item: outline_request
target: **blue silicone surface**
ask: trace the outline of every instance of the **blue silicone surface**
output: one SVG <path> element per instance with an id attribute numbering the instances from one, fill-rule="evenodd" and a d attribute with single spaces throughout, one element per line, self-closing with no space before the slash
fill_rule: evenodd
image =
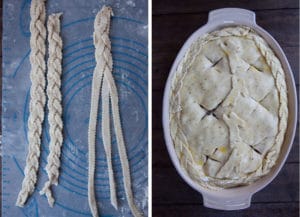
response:
<path id="1" fill-rule="evenodd" d="M 2 115 L 3 144 L 2 193 L 2 216 L 27 216 L 31 217 L 46 216 L 58 217 L 63 216 L 91 216 L 88 204 L 87 193 L 88 144 L 87 137 L 90 103 L 92 73 L 95 66 L 94 51 L 92 36 L 93 32 L 93 22 L 96 14 L 104 4 L 112 6 L 114 13 L 111 25 L 111 36 L 114 67 L 113 71 L 119 93 L 121 118 L 130 165 L 135 199 L 139 208 L 147 215 L 148 204 L 147 185 L 148 146 L 147 129 L 147 39 L 147 0 L 114 1 L 84 0 L 47 0 L 47 14 L 58 12 L 63 12 L 62 20 L 63 54 L 63 74 L 62 79 L 64 138 L 61 160 L 61 171 L 59 181 L 59 185 L 52 188 L 56 199 L 54 208 L 49 207 L 46 197 L 39 195 L 39 191 L 47 179 L 45 168 L 47 156 L 49 152 L 49 126 L 46 118 L 44 123 L 41 150 L 39 176 L 36 190 L 23 209 L 15 206 L 17 195 L 21 187 L 28 145 L 27 136 L 27 123 L 28 115 L 30 82 L 29 75 L 30 69 L 29 56 L 30 50 L 29 41 L 30 37 L 29 26 L 30 18 L 29 14 L 30 0 L 3 0 L 3 82 Z M 101 216 L 132 216 L 126 200 L 122 179 L 122 175 L 116 142 L 113 135 L 113 164 L 117 186 L 119 210 L 115 210 L 110 203 L 108 173 L 105 155 L 101 137 L 101 126 L 98 124 L 97 133 L 97 154 L 95 183 L 96 187 L 96 195 Z M 101 102 L 99 102 L 99 116 L 98 123 L 101 121 Z"/>

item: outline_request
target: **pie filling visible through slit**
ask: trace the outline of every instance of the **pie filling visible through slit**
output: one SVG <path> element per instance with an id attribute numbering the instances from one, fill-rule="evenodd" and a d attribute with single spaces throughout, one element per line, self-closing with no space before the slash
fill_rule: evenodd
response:
<path id="1" fill-rule="evenodd" d="M 248 184 L 267 174 L 275 164 L 280 152 L 286 130 L 288 114 L 287 101 L 287 94 L 284 71 L 278 59 L 264 40 L 250 28 L 242 26 L 224 28 L 205 35 L 197 39 L 191 46 L 181 61 L 173 78 L 170 97 L 170 123 L 171 135 L 179 161 L 187 174 L 195 181 L 201 185 L 210 188 L 228 188 Z"/>

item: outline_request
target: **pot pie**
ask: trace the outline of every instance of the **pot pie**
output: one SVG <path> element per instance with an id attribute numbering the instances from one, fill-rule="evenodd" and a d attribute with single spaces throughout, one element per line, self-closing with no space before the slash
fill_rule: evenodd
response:
<path id="1" fill-rule="evenodd" d="M 169 112 L 171 135 L 180 164 L 191 178 L 202 186 L 210 188 L 229 188 L 248 184 L 267 174 L 275 164 L 280 152 L 287 126 L 288 111 L 287 104 L 287 92 L 284 72 L 280 62 L 264 39 L 262 38 L 250 28 L 242 26 L 224 28 L 205 35 L 199 38 L 192 44 L 179 64 L 173 78 L 170 97 L 170 108 Z"/>

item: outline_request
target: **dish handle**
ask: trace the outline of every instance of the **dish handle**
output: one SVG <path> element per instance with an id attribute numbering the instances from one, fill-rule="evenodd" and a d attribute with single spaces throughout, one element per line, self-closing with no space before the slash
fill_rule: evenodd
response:
<path id="1" fill-rule="evenodd" d="M 256 23 L 256 16 L 254 12 L 249 10 L 237 8 L 223 8 L 225 9 L 220 9 L 214 10 L 209 12 L 208 21 L 208 23 L 216 23 L 214 22 L 221 23 L 226 23 L 231 24 L 229 23 L 234 23 L 237 21 L 240 23 L 251 24 L 255 25 Z"/>
<path id="2" fill-rule="evenodd" d="M 204 206 L 210 208 L 222 210 L 237 210 L 244 209 L 250 207 L 252 195 L 241 196 L 237 197 L 219 197 L 205 194 L 201 194 L 203 195 L 203 198 Z"/>

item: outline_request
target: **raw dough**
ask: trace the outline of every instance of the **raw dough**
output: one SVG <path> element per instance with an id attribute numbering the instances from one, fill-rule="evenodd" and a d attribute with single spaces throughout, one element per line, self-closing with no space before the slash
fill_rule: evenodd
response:
<path id="1" fill-rule="evenodd" d="M 109 110 L 109 106 L 110 102 L 109 101 L 109 97 L 110 97 L 108 84 L 107 82 L 103 82 L 102 93 L 102 135 L 104 148 L 106 155 L 108 167 L 109 180 L 110 188 L 110 192 L 111 202 L 113 206 L 114 206 L 116 210 L 118 207 L 116 191 L 114 176 L 112 163 L 112 159 L 111 154 L 112 156 L 111 143 L 110 123 Z"/>
<path id="2" fill-rule="evenodd" d="M 282 145 L 287 125 L 288 112 L 287 103 L 287 92 L 284 72 L 278 59 L 265 41 L 250 28 L 238 26 L 239 27 L 228 27 L 205 35 L 194 42 L 179 65 L 173 80 L 170 98 L 170 129 L 176 152 L 182 166 L 190 177 L 201 185 L 210 188 L 226 188 L 249 184 L 267 174 L 276 162 Z"/>
<path id="3" fill-rule="evenodd" d="M 123 182 L 125 187 L 125 191 L 128 203 L 133 215 L 136 217 L 141 217 L 141 214 L 134 203 L 131 187 L 131 182 L 129 166 L 121 125 L 120 119 L 117 88 L 112 75 L 112 68 L 111 43 L 109 37 L 110 21 L 112 13 L 112 8 L 104 6 L 95 18 L 94 27 L 94 44 L 96 49 L 95 53 L 96 59 L 96 66 L 94 72 L 92 86 L 91 108 L 88 138 L 89 136 L 89 169 L 88 192 L 89 203 L 93 216 L 98 216 L 97 205 L 95 197 L 94 188 L 95 156 L 95 139 L 97 115 L 98 105 L 101 83 L 103 79 L 102 90 L 102 110 L 102 129 L 103 141 L 108 162 L 111 199 L 113 206 L 117 209 L 117 200 L 111 160 L 111 145 L 109 127 L 109 95 L 111 100 L 113 119 L 113 123 L 115 131 L 121 163 L 123 176 Z"/>
<path id="4" fill-rule="evenodd" d="M 30 56 L 31 69 L 30 76 L 31 81 L 29 113 L 28 126 L 28 152 L 26 160 L 26 165 L 24 171 L 25 176 L 22 183 L 22 187 L 18 195 L 16 205 L 22 207 L 23 207 L 29 196 L 33 193 L 37 179 L 37 173 L 39 166 L 40 147 L 42 130 L 42 125 L 44 118 L 44 108 L 46 100 L 45 87 L 45 72 L 46 68 L 45 61 L 45 55 L 46 49 L 45 45 L 46 35 L 45 20 L 46 16 L 45 7 L 45 0 L 32 0 L 30 10 L 31 21 L 30 22 L 30 30 L 31 34 L 30 39 L 30 45 L 31 49 Z"/>
<path id="5" fill-rule="evenodd" d="M 62 98 L 60 89 L 61 85 L 61 80 L 62 68 L 61 64 L 62 60 L 62 40 L 60 36 L 60 19 L 61 13 L 56 13 L 58 14 L 53 14 L 48 17 L 47 27 L 48 31 L 48 50 L 49 54 L 47 66 L 48 66 L 47 79 L 48 83 L 47 87 L 48 105 L 48 119 L 50 130 L 50 142 L 49 147 L 50 151 L 47 160 L 46 171 L 48 175 L 48 180 L 39 194 L 46 194 L 47 199 L 50 206 L 53 207 L 54 201 L 51 190 L 51 185 L 57 185 L 58 183 L 59 171 L 60 163 L 61 147 L 63 143 L 63 136 L 62 132 L 63 128 L 61 99 Z"/>

